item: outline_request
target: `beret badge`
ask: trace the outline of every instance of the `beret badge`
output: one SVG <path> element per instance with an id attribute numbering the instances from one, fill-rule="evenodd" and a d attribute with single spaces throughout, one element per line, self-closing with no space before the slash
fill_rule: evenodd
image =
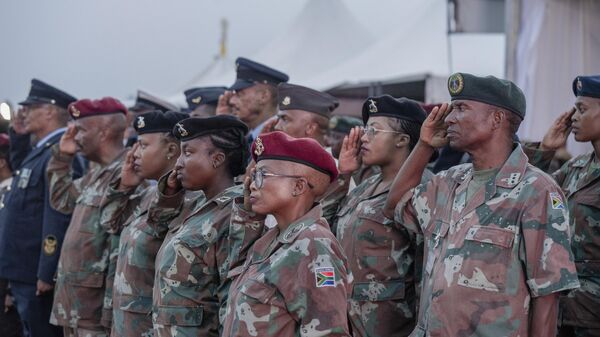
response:
<path id="1" fill-rule="evenodd" d="M 73 105 L 71 105 L 71 112 L 72 116 L 76 118 L 80 116 L 81 112 Z"/>
<path id="2" fill-rule="evenodd" d="M 464 81 L 463 77 L 460 73 L 456 73 L 451 76 L 448 81 L 448 88 L 449 92 L 453 95 L 459 94 L 463 89 L 464 87 Z"/>
<path id="3" fill-rule="evenodd" d="M 179 133 L 181 137 L 185 137 L 189 134 L 187 130 L 185 129 L 181 123 L 177 123 L 176 126 Z"/>
<path id="4" fill-rule="evenodd" d="M 256 156 L 260 156 L 264 151 L 264 146 L 262 142 L 261 138 L 257 138 L 255 142 L 255 148 L 254 153 Z"/>
<path id="5" fill-rule="evenodd" d="M 191 102 L 195 104 L 199 104 L 202 100 L 202 97 L 200 96 L 197 97 L 192 99 Z"/>
<path id="6" fill-rule="evenodd" d="M 137 128 L 140 129 L 145 127 L 145 123 L 144 118 L 143 116 L 138 116 L 137 119 Z"/>
<path id="7" fill-rule="evenodd" d="M 333 129 L 337 126 L 338 122 L 338 118 L 334 116 L 334 117 L 331 118 L 329 122 L 329 129 Z"/>
<path id="8" fill-rule="evenodd" d="M 369 112 L 374 113 L 378 112 L 378 108 L 377 108 L 375 100 L 371 99 L 369 99 Z"/>
<path id="9" fill-rule="evenodd" d="M 578 77 L 576 85 L 578 91 L 581 91 L 583 89 L 583 85 L 580 79 Z"/>
<path id="10" fill-rule="evenodd" d="M 289 105 L 291 102 L 291 98 L 288 96 L 286 96 L 282 101 L 282 103 L 281 104 L 285 106 Z"/>

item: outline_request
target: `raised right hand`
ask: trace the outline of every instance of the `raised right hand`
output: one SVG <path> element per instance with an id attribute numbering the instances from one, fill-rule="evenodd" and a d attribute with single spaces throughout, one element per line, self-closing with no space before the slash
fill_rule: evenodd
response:
<path id="1" fill-rule="evenodd" d="M 59 149 L 61 153 L 69 155 L 74 155 L 77 150 L 77 145 L 74 139 L 77 132 L 74 124 L 69 124 L 66 131 L 63 134 L 60 140 L 59 145 Z"/>
<path id="2" fill-rule="evenodd" d="M 541 150 L 548 150 L 555 151 L 562 147 L 566 145 L 567 139 L 571 131 L 571 118 L 575 112 L 575 108 L 570 109 L 570 110 L 563 113 L 557 118 L 549 129 L 544 136 L 541 145 Z"/>
<path id="3" fill-rule="evenodd" d="M 139 143 L 135 143 L 133 147 L 128 151 L 126 158 L 121 170 L 121 179 L 119 189 L 127 189 L 131 188 L 136 187 L 141 184 L 144 179 L 138 175 L 135 171 L 134 167 L 135 153 L 139 148 Z"/>
<path id="4" fill-rule="evenodd" d="M 177 169 L 173 169 L 169 174 L 170 175 L 167 177 L 166 188 L 165 194 L 170 195 L 176 194 L 180 189 L 181 191 L 182 187 L 181 183 L 177 178 Z"/>
<path id="5" fill-rule="evenodd" d="M 423 123 L 420 132 L 420 141 L 434 148 L 439 148 L 448 144 L 447 131 L 448 126 L 445 122 L 445 119 L 452 109 L 447 102 L 438 107 L 434 107 Z"/>
<path id="6" fill-rule="evenodd" d="M 233 91 L 227 90 L 223 94 L 219 96 L 218 102 L 216 110 L 216 115 L 231 115 L 233 114 L 232 109 L 229 103 L 230 100 L 233 95 Z"/>
<path id="7" fill-rule="evenodd" d="M 354 172 L 359 169 L 362 163 L 362 160 L 360 156 L 361 139 L 363 132 L 361 128 L 357 126 L 350 130 L 350 133 L 344 137 L 342 145 L 339 156 L 338 165 L 338 169 L 341 174 L 349 174 Z"/>

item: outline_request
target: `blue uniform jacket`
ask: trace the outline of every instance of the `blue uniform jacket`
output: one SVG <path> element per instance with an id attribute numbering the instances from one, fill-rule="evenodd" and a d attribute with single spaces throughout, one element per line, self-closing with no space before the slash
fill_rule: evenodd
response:
<path id="1" fill-rule="evenodd" d="M 53 284 L 63 239 L 70 220 L 70 215 L 66 215 L 55 210 L 50 206 L 48 181 L 46 173 L 47 164 L 51 156 L 51 146 L 59 142 L 62 133 L 53 136 L 47 142 L 36 148 L 31 149 L 28 135 L 20 136 L 11 131 L 11 156 L 14 175 L 11 190 L 5 198 L 4 203 L 4 208 L 0 214 L 0 277 L 9 280 L 35 284 L 38 279 Z M 73 173 L 75 177 L 82 176 L 84 163 L 82 160 L 75 160 L 73 167 Z"/>

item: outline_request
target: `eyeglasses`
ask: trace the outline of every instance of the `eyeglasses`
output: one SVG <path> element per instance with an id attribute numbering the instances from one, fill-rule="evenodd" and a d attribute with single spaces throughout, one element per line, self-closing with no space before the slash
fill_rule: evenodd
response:
<path id="1" fill-rule="evenodd" d="M 379 132 L 384 133 L 389 133 L 402 134 L 404 133 L 396 131 L 390 130 L 379 129 L 372 127 L 374 126 L 369 126 L 364 129 L 364 132 L 369 139 L 372 139 L 375 135 L 375 134 Z"/>
<path id="2" fill-rule="evenodd" d="M 313 188 L 313 185 L 309 183 L 307 179 L 306 178 L 301 176 L 287 175 L 270 173 L 260 170 L 255 170 L 252 175 L 252 179 L 257 189 L 261 189 L 263 187 L 264 183 L 264 178 L 267 177 L 280 177 L 287 178 L 302 179 L 306 180 L 306 182 L 311 189 Z"/>

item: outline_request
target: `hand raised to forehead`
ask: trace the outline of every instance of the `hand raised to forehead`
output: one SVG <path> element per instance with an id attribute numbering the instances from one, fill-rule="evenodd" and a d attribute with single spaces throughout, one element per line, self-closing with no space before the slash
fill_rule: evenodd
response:
<path id="1" fill-rule="evenodd" d="M 541 150 L 550 150 L 555 151 L 566 145 L 567 139 L 572 129 L 571 125 L 572 123 L 571 118 L 576 110 L 573 106 L 570 110 L 563 113 L 556 119 L 544 136 L 541 145 Z"/>
<path id="2" fill-rule="evenodd" d="M 351 129 L 350 133 L 344 137 L 341 149 L 339 156 L 338 165 L 338 169 L 341 174 L 349 174 L 354 172 L 359 169 L 362 163 L 362 159 L 360 155 L 360 149 L 362 144 L 361 139 L 364 132 L 361 127 L 358 126 Z"/>
<path id="3" fill-rule="evenodd" d="M 177 178 L 178 169 L 172 169 L 167 178 L 165 194 L 170 195 L 176 194 L 178 192 L 182 189 L 181 181 Z"/>
<path id="4" fill-rule="evenodd" d="M 59 149 L 61 153 L 69 155 L 74 155 L 77 150 L 77 145 L 74 139 L 77 132 L 74 124 L 70 123 L 65 131 L 61 137 L 59 144 Z"/>
<path id="5" fill-rule="evenodd" d="M 216 110 L 216 115 L 231 115 L 233 114 L 231 105 L 229 104 L 230 100 L 233 95 L 233 92 L 229 90 L 226 90 L 223 94 L 219 96 L 218 102 Z"/>
<path id="6" fill-rule="evenodd" d="M 451 106 L 447 102 L 438 107 L 436 106 L 423 122 L 420 133 L 420 141 L 434 148 L 439 148 L 448 144 L 447 131 L 448 126 L 445 121 L 445 119 L 452 110 Z"/>
<path id="7" fill-rule="evenodd" d="M 134 163 L 135 159 L 135 153 L 139 148 L 139 143 L 136 142 L 132 148 L 128 152 L 124 163 L 121 170 L 121 179 L 119 189 L 126 189 L 135 187 L 141 184 L 144 179 L 138 175 L 135 171 Z"/>

